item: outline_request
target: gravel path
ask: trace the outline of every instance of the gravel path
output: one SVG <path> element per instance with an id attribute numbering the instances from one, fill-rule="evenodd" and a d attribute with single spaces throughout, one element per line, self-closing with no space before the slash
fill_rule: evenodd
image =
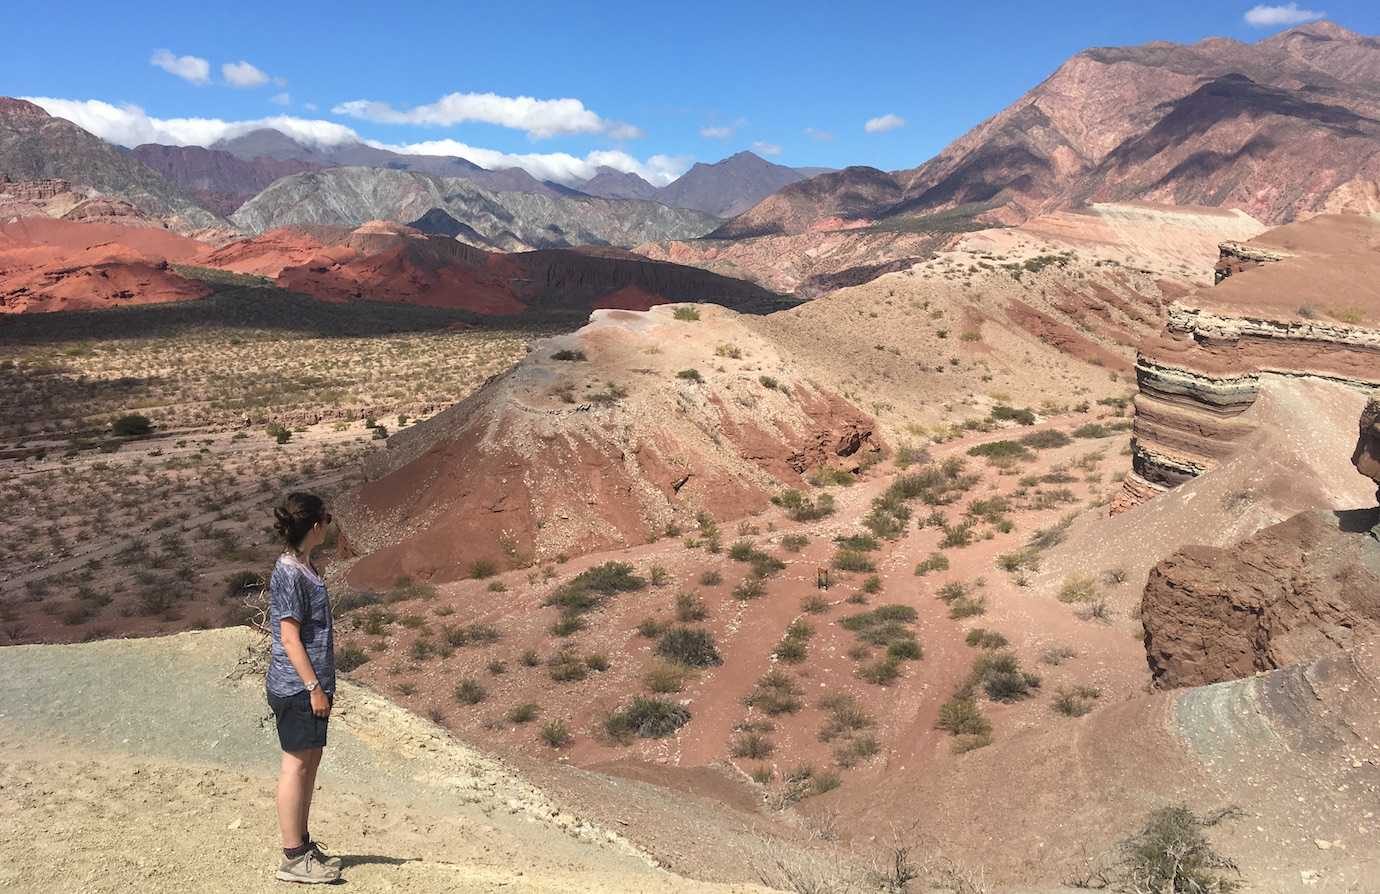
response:
<path id="1" fill-rule="evenodd" d="M 0 889 L 90 891 L 282 891 L 273 878 L 276 830 L 272 797 L 278 750 L 259 678 L 252 671 L 252 633 L 234 629 L 68 646 L 23 646 L 0 649 L 0 852 Z M 314 814 L 314 832 L 346 865 L 345 876 L 355 891 L 746 891 L 759 889 L 693 882 L 665 872 L 627 841 L 565 811 L 502 764 L 456 743 L 439 728 L 360 688 L 342 683 Z"/>

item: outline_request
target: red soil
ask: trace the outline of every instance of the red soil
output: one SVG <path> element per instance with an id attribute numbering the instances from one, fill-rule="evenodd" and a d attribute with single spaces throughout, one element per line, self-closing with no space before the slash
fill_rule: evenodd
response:
<path id="1" fill-rule="evenodd" d="M 24 313 L 99 309 L 118 304 L 151 304 L 202 298 L 211 291 L 205 284 L 182 277 L 169 267 L 169 261 L 194 262 L 210 249 L 198 242 L 160 229 L 148 227 L 123 227 L 101 223 L 84 223 L 44 218 L 25 218 L 0 225 L 0 313 Z"/>

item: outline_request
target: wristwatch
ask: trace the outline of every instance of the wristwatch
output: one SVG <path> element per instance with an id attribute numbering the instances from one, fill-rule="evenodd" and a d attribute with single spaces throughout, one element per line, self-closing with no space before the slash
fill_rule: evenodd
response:
<path id="1" fill-rule="evenodd" d="M 308 693 L 315 691 L 319 686 L 319 681 L 314 681 L 305 683 L 305 688 Z"/>

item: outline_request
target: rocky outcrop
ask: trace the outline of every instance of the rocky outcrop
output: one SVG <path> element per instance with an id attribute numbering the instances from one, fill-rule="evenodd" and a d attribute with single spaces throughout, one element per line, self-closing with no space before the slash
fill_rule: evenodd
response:
<path id="1" fill-rule="evenodd" d="M 1170 306 L 1164 332 L 1143 346 L 1138 356 L 1132 470 L 1114 509 L 1125 509 L 1221 463 L 1254 428 L 1241 414 L 1255 402 L 1261 374 L 1323 379 L 1366 390 L 1380 383 L 1380 220 L 1359 216 L 1328 215 L 1273 230 L 1248 242 L 1223 245 L 1217 286 L 1190 295 Z M 1224 277 L 1222 262 L 1232 271 Z"/>
<path id="2" fill-rule="evenodd" d="M 723 522 L 765 507 L 771 495 L 786 486 L 802 486 L 802 473 L 824 462 L 857 464 L 878 446 L 871 418 L 847 401 L 801 377 L 790 357 L 728 310 L 700 304 L 696 321 L 677 320 L 669 306 L 642 312 L 599 310 L 579 332 L 542 342 L 518 366 L 455 407 L 390 439 L 390 448 L 369 471 L 369 482 L 340 503 L 339 516 L 353 554 L 361 557 L 348 574 L 357 586 L 388 586 L 400 575 L 441 582 L 466 576 L 479 559 L 510 566 L 650 542 L 674 524 L 690 530 L 701 511 Z M 729 357 L 719 350 L 725 344 L 737 348 Z M 760 383 L 769 373 L 775 387 Z"/>
<path id="3" fill-rule="evenodd" d="M 1372 395 L 1361 415 L 1357 443 L 1352 456 L 1352 463 L 1361 474 L 1375 481 L 1380 485 L 1380 395 Z M 1380 502 L 1380 488 L 1377 488 L 1377 501 Z"/>
<path id="4" fill-rule="evenodd" d="M 69 181 L 59 178 L 43 178 L 32 180 L 17 181 L 0 172 L 0 197 L 13 200 L 37 202 L 47 200 L 72 191 L 72 186 Z"/>

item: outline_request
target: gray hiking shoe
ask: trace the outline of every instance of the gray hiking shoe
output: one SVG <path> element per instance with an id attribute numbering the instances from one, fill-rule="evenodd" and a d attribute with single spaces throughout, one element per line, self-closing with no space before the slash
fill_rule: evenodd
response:
<path id="1" fill-rule="evenodd" d="M 310 884 L 328 884 L 340 880 L 340 869 L 324 864 L 317 856 L 315 851 L 309 850 L 297 858 L 284 858 L 276 875 L 277 880 Z"/>
<path id="2" fill-rule="evenodd" d="M 333 856 L 328 854 L 323 850 L 318 842 L 311 841 L 309 846 L 316 856 L 316 860 L 328 867 L 339 870 L 342 866 L 342 859 L 337 856 Z"/>

